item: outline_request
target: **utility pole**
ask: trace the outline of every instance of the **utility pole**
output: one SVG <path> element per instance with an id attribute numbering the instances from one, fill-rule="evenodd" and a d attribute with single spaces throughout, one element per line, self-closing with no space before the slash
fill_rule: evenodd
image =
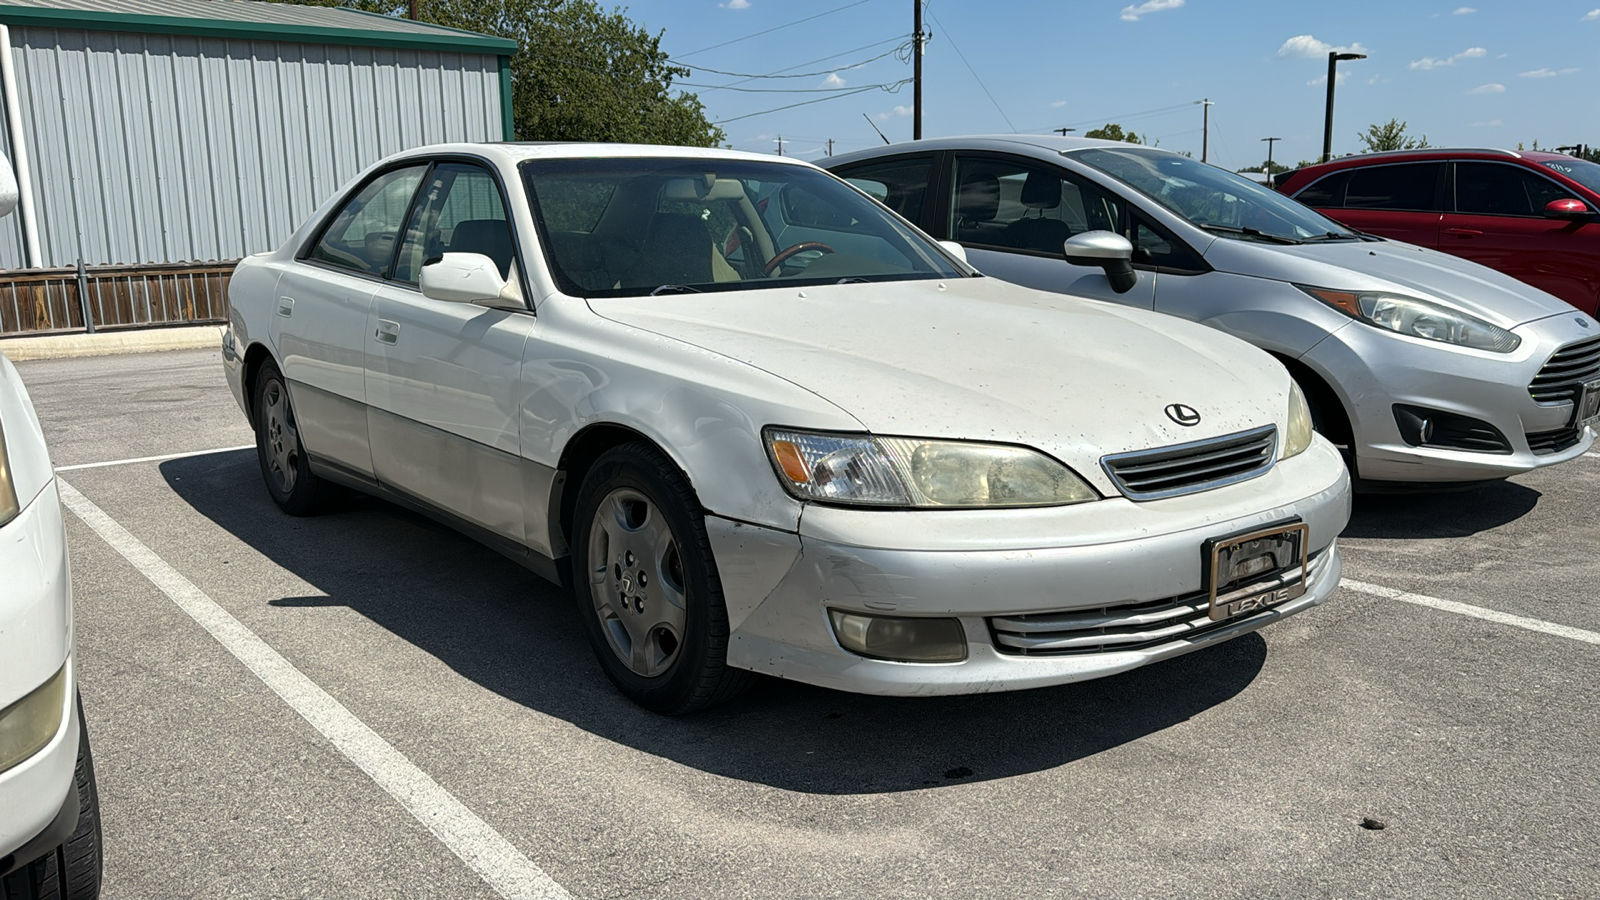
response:
<path id="1" fill-rule="evenodd" d="M 1259 140 L 1268 143 L 1268 152 L 1267 161 L 1264 167 L 1264 174 L 1269 184 L 1271 183 L 1272 175 L 1271 169 L 1274 143 L 1283 139 L 1280 137 L 1266 137 Z"/>
<path id="2" fill-rule="evenodd" d="M 1333 122 L 1333 112 L 1336 78 L 1336 66 L 1339 61 L 1366 59 L 1366 54 L 1350 53 L 1341 53 L 1331 50 L 1328 55 L 1327 89 L 1326 94 L 1324 144 L 1321 162 L 1327 163 L 1331 158 L 1331 149 Z"/>
<path id="3" fill-rule="evenodd" d="M 1204 99 L 1200 102 L 1203 107 L 1203 127 L 1202 162 L 1208 162 L 1209 113 L 1209 108 L 1212 103 L 1209 99 Z"/>
<path id="4" fill-rule="evenodd" d="M 1076 128 L 1070 128 L 1064 127 L 1062 128 L 1052 129 L 1052 131 L 1060 134 L 1064 137 L 1068 135 L 1069 132 L 1073 132 L 1077 130 Z"/>
<path id="5" fill-rule="evenodd" d="M 914 34 L 913 38 L 914 86 L 913 140 L 922 140 L 923 92 L 922 61 L 924 43 L 922 17 L 923 8 L 923 0 L 914 0 Z"/>
<path id="6" fill-rule="evenodd" d="M 409 0 L 408 13 L 409 13 L 408 18 L 412 20 L 418 20 L 418 0 Z"/>
<path id="7" fill-rule="evenodd" d="M 780 157 L 783 156 L 783 139 L 780 134 L 776 139 L 777 147 L 777 153 Z"/>
<path id="8" fill-rule="evenodd" d="M 833 151 L 834 139 L 830 138 L 827 141 L 827 156 L 830 157 L 833 155 Z"/>

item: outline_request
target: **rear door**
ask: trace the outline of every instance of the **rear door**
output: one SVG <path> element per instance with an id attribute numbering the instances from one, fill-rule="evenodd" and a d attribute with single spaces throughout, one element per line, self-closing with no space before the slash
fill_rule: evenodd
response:
<path id="1" fill-rule="evenodd" d="M 1440 224 L 1443 213 L 1442 197 L 1446 166 L 1443 161 L 1420 162 L 1359 166 L 1338 171 L 1314 183 L 1295 195 L 1298 200 L 1357 230 L 1429 248 L 1438 248 Z"/>
<path id="2" fill-rule="evenodd" d="M 1440 249 L 1498 270 L 1555 295 L 1587 311 L 1594 312 L 1600 286 L 1595 283 L 1600 267 L 1600 222 L 1545 218 L 1543 210 L 1551 200 L 1580 199 L 1563 185 L 1531 169 L 1516 164 L 1487 161 L 1461 161 L 1454 164 L 1453 208 L 1444 218 Z"/>
<path id="3" fill-rule="evenodd" d="M 409 215 L 389 280 L 376 291 L 366 332 L 366 384 L 373 467 L 378 481 L 521 545 L 526 537 L 519 426 L 521 367 L 524 347 L 536 320 L 526 308 L 495 308 L 426 298 L 417 286 L 424 262 L 447 252 L 484 254 L 496 263 L 503 277 L 522 285 L 514 240 L 501 184 L 490 169 L 469 160 L 444 160 L 433 166 Z"/>
<path id="4" fill-rule="evenodd" d="M 271 331 L 287 379 L 302 444 L 311 456 L 366 478 L 373 476 L 365 407 L 364 340 L 371 301 L 390 262 L 405 214 L 427 167 L 413 162 L 374 174 L 342 204 L 279 280 Z"/>

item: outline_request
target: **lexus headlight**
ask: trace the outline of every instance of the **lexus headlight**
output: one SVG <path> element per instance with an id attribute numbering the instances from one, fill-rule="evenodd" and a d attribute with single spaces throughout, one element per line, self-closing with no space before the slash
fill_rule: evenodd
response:
<path id="1" fill-rule="evenodd" d="M 811 433 L 767 428 L 765 436 L 771 462 L 787 490 L 800 499 L 843 504 L 891 507 L 988 508 L 1063 505 L 1100 499 L 1096 491 L 1059 462 L 1035 450 L 1017 446 L 956 441 L 877 437 L 855 434 Z"/>
<path id="2" fill-rule="evenodd" d="M 1367 323 L 1405 335 L 1499 353 L 1510 353 L 1520 345 L 1520 338 L 1512 332 L 1476 317 L 1432 302 L 1388 292 L 1347 292 L 1297 285 L 1303 291 L 1327 304 Z"/>
<path id="3" fill-rule="evenodd" d="M 9 706 L 0 711 L 0 773 L 27 760 L 46 747 L 58 731 L 62 722 L 68 676 L 65 665 L 43 685 Z"/>
<path id="4" fill-rule="evenodd" d="M 1297 455 L 1309 447 L 1313 436 L 1313 425 L 1309 407 L 1301 389 L 1291 379 L 1290 386 L 1287 425 L 1280 459 L 1286 459 Z"/>
<path id="5" fill-rule="evenodd" d="M 6 449 L 3 426 L 0 426 L 0 525 L 4 525 L 13 519 L 20 512 L 20 505 L 13 480 Z"/>

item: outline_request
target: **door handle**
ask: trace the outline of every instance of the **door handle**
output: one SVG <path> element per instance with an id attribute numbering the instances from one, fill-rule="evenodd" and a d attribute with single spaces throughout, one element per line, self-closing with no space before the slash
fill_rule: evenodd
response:
<path id="1" fill-rule="evenodd" d="M 1452 227 L 1444 229 L 1445 233 L 1465 237 L 1480 236 L 1484 233 L 1482 230 L 1456 227 Z"/>
<path id="2" fill-rule="evenodd" d="M 396 344 L 398 340 L 399 326 L 396 322 L 385 320 L 379 320 L 375 334 L 375 338 L 381 343 L 392 345 Z"/>
<path id="3" fill-rule="evenodd" d="M 277 312 L 279 316 L 286 317 L 291 317 L 295 303 L 294 299 L 290 297 L 280 297 L 278 303 Z"/>

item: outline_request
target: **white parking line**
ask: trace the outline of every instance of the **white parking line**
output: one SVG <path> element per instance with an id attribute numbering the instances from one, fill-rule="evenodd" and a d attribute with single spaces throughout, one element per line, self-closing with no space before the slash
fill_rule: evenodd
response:
<path id="1" fill-rule="evenodd" d="M 148 547 L 70 485 L 57 478 L 63 503 L 258 677 L 488 883 L 501 897 L 546 900 L 571 897 L 564 889 L 472 811 Z"/>
<path id="2" fill-rule="evenodd" d="M 63 472 L 149 462 L 157 462 L 190 457 L 233 452 L 256 448 L 253 444 L 239 446 L 161 455 L 64 466 L 58 466 L 54 471 Z"/>
<path id="3" fill-rule="evenodd" d="M 1466 604 L 1398 590 L 1345 578 L 1340 581 L 1341 587 L 1371 595 L 1427 607 L 1497 623 L 1512 626 L 1592 644 L 1600 645 L 1600 633 Z"/>
<path id="4" fill-rule="evenodd" d="M 1600 459 L 1600 453 L 1594 452 L 1587 452 L 1582 455 L 1586 458 L 1591 458 Z"/>

